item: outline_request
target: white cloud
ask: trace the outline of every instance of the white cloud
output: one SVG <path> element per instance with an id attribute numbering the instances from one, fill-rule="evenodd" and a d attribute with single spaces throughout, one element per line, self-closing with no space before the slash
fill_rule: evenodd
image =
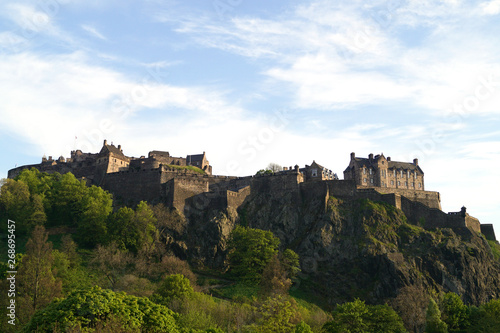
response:
<path id="1" fill-rule="evenodd" d="M 148 116 L 149 112 L 183 111 L 182 119 L 196 118 L 200 115 L 213 121 L 222 117 L 239 115 L 240 107 L 230 105 L 224 101 L 224 96 L 218 92 L 201 88 L 178 87 L 155 82 L 146 71 L 144 80 L 134 80 L 118 72 L 91 64 L 83 53 L 45 57 L 25 53 L 10 56 L 0 55 L 0 89 L 5 96 L 0 107 L 0 124 L 26 140 L 38 144 L 44 152 L 51 151 L 53 155 L 60 154 L 67 155 L 68 146 L 72 146 L 72 139 L 76 134 L 83 149 L 94 151 L 99 147 L 102 136 L 116 134 L 137 113 L 154 124 L 155 120 Z M 109 130 L 109 124 L 102 124 L 103 119 L 109 121 L 115 129 Z"/>
<path id="2" fill-rule="evenodd" d="M 492 1 L 484 2 L 485 3 L 481 4 L 481 8 L 482 8 L 484 14 L 491 15 L 496 15 L 500 13 L 500 0 L 490 0 Z"/>
<path id="3" fill-rule="evenodd" d="M 367 4 L 360 2 L 333 3 L 324 1 L 315 1 L 298 7 L 292 12 L 269 19 L 250 17 L 235 17 L 226 24 L 215 24 L 206 17 L 199 18 L 187 16 L 180 19 L 169 13 L 164 20 L 178 24 L 177 32 L 190 35 L 197 43 L 252 58 L 272 58 L 262 73 L 270 78 L 274 89 L 291 89 L 293 98 L 291 106 L 302 108 L 334 109 L 364 105 L 382 105 L 389 102 L 420 107 L 427 112 L 441 116 L 456 104 L 464 102 L 476 87 L 470 85 L 482 76 L 500 72 L 497 59 L 500 52 L 496 38 L 486 34 L 473 4 L 456 0 L 438 2 L 428 0 L 403 2 L 394 4 L 378 1 Z M 473 111 L 483 113 L 500 113 L 500 98 L 489 98 L 487 102 L 481 100 L 481 107 Z"/>
<path id="4" fill-rule="evenodd" d="M 86 31 L 93 36 L 98 38 L 102 40 L 106 40 L 107 38 L 99 32 L 96 28 L 89 25 L 81 25 L 82 29 Z"/>

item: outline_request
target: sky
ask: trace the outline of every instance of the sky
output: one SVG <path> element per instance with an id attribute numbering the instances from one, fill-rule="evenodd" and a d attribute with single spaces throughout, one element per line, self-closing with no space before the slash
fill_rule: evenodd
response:
<path id="1" fill-rule="evenodd" d="M 493 223 L 500 238 L 499 166 L 500 161 L 500 0 L 472 1 L 449 0 L 339 1 L 307 0 L 303 1 L 223 0 L 1 0 L 0 8 L 0 178 L 6 177 L 8 170 L 17 166 L 41 162 L 42 156 L 69 157 L 70 151 L 99 152 L 104 139 L 122 146 L 125 155 L 139 157 L 153 150 L 163 150 L 180 157 L 205 151 L 216 175 L 250 175 L 272 162 L 285 166 L 304 165 L 316 162 L 338 173 L 342 179 L 352 151 L 359 157 L 382 153 L 393 160 L 410 162 L 417 157 L 424 172 L 426 190 L 440 191 L 443 211 L 458 211 L 463 206 L 483 223 Z"/>

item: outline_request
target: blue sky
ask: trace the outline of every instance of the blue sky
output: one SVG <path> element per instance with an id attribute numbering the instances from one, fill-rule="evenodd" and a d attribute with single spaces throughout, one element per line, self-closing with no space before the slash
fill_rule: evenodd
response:
<path id="1" fill-rule="evenodd" d="M 0 177 L 16 165 L 38 163 L 43 155 L 67 156 L 74 148 L 97 153 L 104 139 L 121 145 L 128 156 L 146 155 L 151 150 L 165 150 L 176 156 L 206 152 L 216 174 L 250 175 L 272 162 L 287 166 L 309 164 L 314 160 L 342 175 L 352 151 L 358 156 L 383 153 L 395 160 L 410 161 L 417 157 L 425 173 L 426 189 L 441 192 L 443 211 L 458 211 L 463 204 L 484 223 L 494 223 L 500 233 L 500 205 L 497 189 L 500 184 L 500 70 L 500 0 L 478 1 L 334 1 L 164 0 L 122 1 L 72 0 L 4 0 L 0 5 Z"/>

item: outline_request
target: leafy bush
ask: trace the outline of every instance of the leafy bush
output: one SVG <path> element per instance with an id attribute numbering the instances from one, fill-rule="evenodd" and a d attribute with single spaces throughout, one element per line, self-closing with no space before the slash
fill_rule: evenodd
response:
<path id="1" fill-rule="evenodd" d="M 133 296 L 122 293 L 116 293 L 110 290 L 104 290 L 97 286 L 90 289 L 83 290 L 72 293 L 65 299 L 53 301 L 48 307 L 36 313 L 25 328 L 23 332 L 51 332 L 56 329 L 63 331 L 73 329 L 91 332 L 99 325 L 106 326 L 108 321 L 119 321 L 122 330 L 132 331 L 137 330 L 148 332 L 178 332 L 174 313 L 166 307 L 152 302 L 148 299 Z"/>

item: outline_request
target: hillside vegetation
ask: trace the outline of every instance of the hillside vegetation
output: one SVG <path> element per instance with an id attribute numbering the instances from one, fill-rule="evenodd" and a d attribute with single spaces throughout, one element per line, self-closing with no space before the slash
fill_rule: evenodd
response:
<path id="1" fill-rule="evenodd" d="M 500 332 L 499 271 L 498 244 L 472 232 L 459 234 L 449 229 L 425 230 L 409 223 L 402 212 L 387 204 L 363 200 L 342 200 L 332 197 L 325 199 L 312 195 L 301 197 L 286 193 L 254 193 L 241 210 L 218 211 L 207 207 L 202 210 L 191 209 L 188 216 L 162 205 L 152 206 L 143 201 L 135 207 L 114 207 L 111 194 L 96 186 L 89 187 L 70 174 L 45 174 L 34 170 L 24 170 L 15 180 L 7 180 L 0 190 L 1 244 L 15 244 L 16 298 L 15 318 L 9 317 L 9 298 L 1 296 L 1 332 L 424 332 Z M 10 286 L 6 272 L 10 271 L 7 245 L 2 249 L 0 291 L 5 296 Z M 16 221 L 15 231 L 7 228 L 7 219 Z"/>

